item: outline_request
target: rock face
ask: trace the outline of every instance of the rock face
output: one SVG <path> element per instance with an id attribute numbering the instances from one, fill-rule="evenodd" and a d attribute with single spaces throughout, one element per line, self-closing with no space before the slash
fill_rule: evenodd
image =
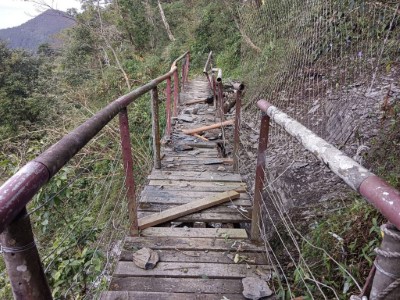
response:
<path id="1" fill-rule="evenodd" d="M 268 285 L 265 281 L 260 279 L 256 277 L 247 277 L 243 279 L 242 278 L 243 290 L 243 296 L 247 299 L 257 300 L 266 297 L 271 296 L 273 293 L 270 289 Z"/>

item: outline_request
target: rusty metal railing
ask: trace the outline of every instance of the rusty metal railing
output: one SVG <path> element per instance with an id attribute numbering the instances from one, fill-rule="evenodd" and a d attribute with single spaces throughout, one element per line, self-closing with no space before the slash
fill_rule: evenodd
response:
<path id="1" fill-rule="evenodd" d="M 259 100 L 257 106 L 262 112 L 260 131 L 260 136 L 256 169 L 255 186 L 251 230 L 251 239 L 256 240 L 260 239 L 259 227 L 261 219 L 261 206 L 265 175 L 265 159 L 268 140 L 269 124 L 272 121 L 283 128 L 287 133 L 294 137 L 308 150 L 312 153 L 326 165 L 350 187 L 361 195 L 370 203 L 380 211 L 384 217 L 388 219 L 389 224 L 383 228 L 384 235 L 381 249 L 377 251 L 378 256 L 361 296 L 370 296 L 374 299 L 385 299 L 378 297 L 391 289 L 399 287 L 400 280 L 395 278 L 389 278 L 390 268 L 393 263 L 393 258 L 400 257 L 399 252 L 395 252 L 400 246 L 394 247 L 395 244 L 399 245 L 400 235 L 400 192 L 385 181 L 368 170 L 327 142 L 274 106 L 264 100 Z"/>
<path id="2" fill-rule="evenodd" d="M 224 108 L 223 84 L 222 81 L 222 69 L 218 68 L 213 68 L 212 63 L 213 53 L 211 50 L 204 67 L 203 72 L 206 77 L 209 84 L 210 89 L 213 91 L 214 107 L 217 111 L 217 115 L 221 118 L 221 123 L 224 119 L 224 116 L 226 112 Z M 235 120 L 233 154 L 233 169 L 238 172 L 239 169 L 239 152 L 240 136 L 241 116 L 242 94 L 245 87 L 243 83 L 232 83 L 232 86 L 235 91 L 236 95 L 236 103 Z"/>
<path id="3" fill-rule="evenodd" d="M 138 234 L 137 217 L 137 210 L 135 194 L 135 185 L 133 173 L 133 161 L 130 138 L 128 118 L 128 107 L 133 101 L 146 93 L 151 91 L 152 105 L 153 147 L 155 168 L 161 168 L 160 149 L 160 136 L 158 104 L 158 84 L 167 81 L 166 94 L 166 108 L 167 124 L 166 133 L 171 134 L 171 77 L 174 76 L 174 115 L 176 116 L 179 103 L 179 87 L 178 62 L 185 59 L 182 70 L 182 89 L 188 78 L 190 59 L 190 53 L 186 52 L 175 60 L 172 65 L 170 71 L 112 102 L 81 125 L 65 136 L 36 158 L 29 162 L 3 184 L 0 188 L 0 241 L 2 245 L 7 271 L 9 275 L 14 295 L 18 299 L 52 299 L 51 293 L 45 277 L 40 259 L 34 240 L 29 216 L 26 212 L 26 205 L 39 190 L 44 185 L 99 132 L 117 115 L 119 115 L 119 121 L 124 169 L 126 178 L 125 183 L 127 194 L 130 225 L 130 235 Z M 24 271 L 16 268 L 22 264 L 24 265 Z M 25 274 L 31 274 L 28 281 Z"/>

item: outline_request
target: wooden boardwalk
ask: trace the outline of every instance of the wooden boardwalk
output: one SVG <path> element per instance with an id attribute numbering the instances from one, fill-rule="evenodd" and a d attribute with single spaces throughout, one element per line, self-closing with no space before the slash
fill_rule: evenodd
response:
<path id="1" fill-rule="evenodd" d="M 243 288 L 242 279 L 246 277 L 270 277 L 271 269 L 266 260 L 264 247 L 256 245 L 249 240 L 246 230 L 242 228 L 244 224 L 250 222 L 252 204 L 240 175 L 233 172 L 231 160 L 223 156 L 221 129 L 208 130 L 205 136 L 209 141 L 191 136 L 182 133 L 182 129 L 196 128 L 218 122 L 213 105 L 202 104 L 185 105 L 186 102 L 209 97 L 208 81 L 197 79 L 188 83 L 181 97 L 180 113 L 175 121 L 170 141 L 162 147 L 162 170 L 153 169 L 147 186 L 142 191 L 139 204 L 139 225 L 147 222 L 151 216 L 158 218 L 161 212 L 203 199 L 208 199 L 213 196 L 220 197 L 221 193 L 229 191 L 238 192 L 240 197 L 233 197 L 222 204 L 189 214 L 180 216 L 162 224 L 141 230 L 139 237 L 126 237 L 119 261 L 116 266 L 109 289 L 101 295 L 101 299 L 205 299 L 228 300 L 245 299 L 242 294 Z M 144 247 L 158 251 L 160 260 L 154 269 L 146 270 L 137 267 L 133 261 L 133 253 Z"/>

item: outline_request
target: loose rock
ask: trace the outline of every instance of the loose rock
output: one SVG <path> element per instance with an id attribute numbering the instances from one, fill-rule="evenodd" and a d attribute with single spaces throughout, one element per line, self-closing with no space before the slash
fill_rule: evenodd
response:
<path id="1" fill-rule="evenodd" d="M 242 278 L 243 289 L 243 293 L 242 291 L 243 296 L 247 299 L 257 300 L 262 298 L 265 297 L 271 296 L 273 293 L 266 282 L 256 277 L 247 277 L 243 279 Z"/>

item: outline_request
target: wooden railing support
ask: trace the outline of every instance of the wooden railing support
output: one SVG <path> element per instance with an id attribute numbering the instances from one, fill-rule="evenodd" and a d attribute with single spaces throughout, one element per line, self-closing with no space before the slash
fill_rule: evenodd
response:
<path id="1" fill-rule="evenodd" d="M 218 84 L 218 94 L 219 108 L 219 112 L 221 120 L 222 121 L 224 121 L 225 117 L 224 109 L 223 92 L 223 88 L 222 81 L 220 81 L 216 84 Z"/>
<path id="2" fill-rule="evenodd" d="M 235 111 L 236 109 L 235 118 L 234 141 L 233 154 L 233 168 L 236 173 L 239 169 L 239 154 L 240 136 L 241 116 L 241 95 L 242 91 L 238 90 L 236 92 L 236 98 Z"/>
<path id="3" fill-rule="evenodd" d="M 133 159 L 131 147 L 131 141 L 130 137 L 129 126 L 128 113 L 127 108 L 123 108 L 119 113 L 119 121 L 121 141 L 123 160 L 125 175 L 125 184 L 128 203 L 128 213 L 131 226 L 130 227 L 130 236 L 137 236 L 138 234 L 137 206 L 136 199 L 136 190 L 134 177 L 133 170 Z"/>
<path id="4" fill-rule="evenodd" d="M 212 81 L 214 102 L 214 109 L 218 110 L 218 97 L 217 92 L 216 79 L 214 73 L 212 73 Z"/>
<path id="5" fill-rule="evenodd" d="M 168 77 L 166 81 L 166 134 L 169 138 L 171 134 L 171 77 Z"/>
<path id="6" fill-rule="evenodd" d="M 179 78 L 177 69 L 174 73 L 174 111 L 173 116 L 176 117 L 177 117 L 178 111 L 178 106 L 180 102 L 179 95 Z"/>
<path id="7" fill-rule="evenodd" d="M 156 169 L 160 169 L 161 167 L 160 144 L 160 137 L 159 120 L 159 116 L 158 89 L 159 88 L 155 87 L 151 90 L 151 99 L 152 121 L 152 128 L 153 142 L 154 164 L 154 168 Z"/>
<path id="8" fill-rule="evenodd" d="M 256 166 L 255 185 L 253 204 L 252 218 L 251 225 L 251 240 L 260 240 L 260 225 L 261 211 L 262 195 L 264 187 L 265 173 L 265 156 L 268 142 L 269 128 L 270 117 L 266 113 L 262 112 L 262 116 L 261 120 L 259 141 L 257 162 Z"/>
<path id="9" fill-rule="evenodd" d="M 185 67 L 185 75 L 184 82 L 188 83 L 188 76 L 190 68 L 190 52 L 188 52 L 186 56 Z"/>
<path id="10" fill-rule="evenodd" d="M 34 300 L 49 300 L 53 298 L 45 276 L 43 268 L 34 239 L 29 216 L 24 208 L 10 224 L 5 229 L 0 236 L 0 242 L 2 246 L 3 257 L 6 265 L 8 275 L 11 283 L 14 299 L 19 300 L 27 299 Z"/>

